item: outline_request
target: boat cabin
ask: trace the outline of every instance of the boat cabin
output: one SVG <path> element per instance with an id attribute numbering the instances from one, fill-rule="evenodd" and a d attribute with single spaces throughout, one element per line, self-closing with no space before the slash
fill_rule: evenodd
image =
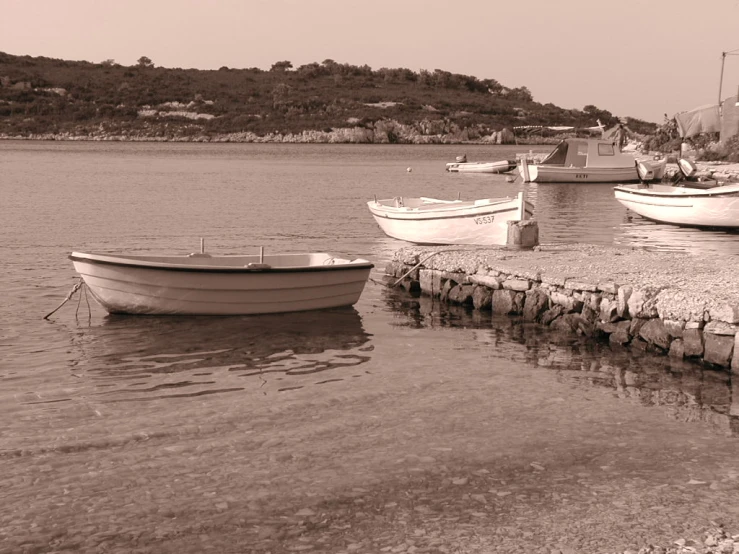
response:
<path id="1" fill-rule="evenodd" d="M 616 143 L 611 140 L 575 138 L 567 138 L 560 142 L 555 148 L 539 165 L 582 168 L 600 167 L 605 168 L 616 168 L 633 167 L 635 162 L 633 157 L 620 151 Z"/>

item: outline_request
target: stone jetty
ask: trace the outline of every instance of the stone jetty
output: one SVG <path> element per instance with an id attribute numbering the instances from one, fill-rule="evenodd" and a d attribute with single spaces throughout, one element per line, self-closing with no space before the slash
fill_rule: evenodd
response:
<path id="1" fill-rule="evenodd" d="M 694 359 L 739 373 L 739 257 L 698 256 L 686 254 L 594 245 L 541 245 L 529 250 L 470 247 L 407 247 L 397 252 L 385 270 L 394 282 L 410 291 L 438 297 L 440 301 L 465 305 L 499 314 L 513 315 L 560 330 L 608 341 L 613 345 L 653 350 L 671 356 Z"/>

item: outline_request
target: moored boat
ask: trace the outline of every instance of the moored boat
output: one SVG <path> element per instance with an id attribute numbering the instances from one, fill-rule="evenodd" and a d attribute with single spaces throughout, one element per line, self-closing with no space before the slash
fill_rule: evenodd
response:
<path id="1" fill-rule="evenodd" d="M 739 228 L 739 184 L 723 185 L 704 185 L 696 182 L 678 186 L 666 184 L 645 184 L 623 185 L 614 187 L 615 198 L 628 209 L 643 217 L 654 221 L 684 226 L 701 227 Z"/>
<path id="2" fill-rule="evenodd" d="M 73 252 L 69 257 L 94 298 L 110 313 L 166 315 L 237 315 L 291 312 L 353 305 L 358 301 L 373 265 L 365 259 L 345 259 L 322 253 L 263 255 L 211 255 L 202 252 L 183 256 L 149 256 L 122 254 L 102 254 Z"/>
<path id="3" fill-rule="evenodd" d="M 385 235 L 417 244 L 435 245 L 506 245 L 509 222 L 532 218 L 534 206 L 525 200 L 524 192 L 514 197 L 492 198 L 465 201 L 461 200 L 443 200 L 424 197 L 397 197 L 390 199 L 368 201 L 368 208 Z"/>
<path id="4" fill-rule="evenodd" d="M 516 160 L 506 160 L 491 162 L 467 162 L 465 157 L 465 161 L 461 161 L 451 162 L 446 164 L 446 170 L 450 172 L 471 173 L 504 173 L 516 169 Z"/>
<path id="5" fill-rule="evenodd" d="M 569 138 L 560 142 L 550 154 L 541 162 L 533 164 L 522 161 L 519 170 L 524 182 L 532 182 L 551 183 L 555 182 L 578 183 L 625 183 L 643 180 L 660 180 L 664 175 L 667 160 L 646 160 L 639 162 L 633 156 L 621 152 L 615 142 L 611 140 L 580 138 Z"/>

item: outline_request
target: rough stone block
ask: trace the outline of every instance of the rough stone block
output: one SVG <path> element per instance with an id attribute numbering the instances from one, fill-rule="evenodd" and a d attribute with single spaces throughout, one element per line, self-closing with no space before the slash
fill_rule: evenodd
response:
<path id="1" fill-rule="evenodd" d="M 473 293 L 474 285 L 467 285 L 459 284 L 454 286 L 450 289 L 448 297 L 449 301 L 454 303 L 461 304 L 471 304 L 473 300 L 472 297 Z"/>
<path id="2" fill-rule="evenodd" d="M 587 299 L 585 300 L 585 304 L 593 310 L 597 312 L 598 310 L 599 312 L 600 304 L 603 296 L 599 293 L 591 293 L 587 295 Z"/>
<path id="3" fill-rule="evenodd" d="M 640 336 L 649 343 L 654 345 L 664 350 L 668 350 L 670 348 L 671 338 L 665 327 L 664 323 L 659 319 L 655 318 L 647 321 L 639 330 L 639 336 Z"/>
<path id="4" fill-rule="evenodd" d="M 619 289 L 619 285 L 613 282 L 602 282 L 598 284 L 598 289 L 603 292 L 616 295 Z"/>
<path id="5" fill-rule="evenodd" d="M 682 337 L 684 328 L 686 323 L 682 321 L 672 320 L 665 320 L 663 321 L 666 331 L 673 337 Z"/>
<path id="6" fill-rule="evenodd" d="M 596 292 L 598 289 L 597 285 L 576 280 L 577 279 L 567 279 L 564 286 L 565 289 L 583 291 Z"/>
<path id="7" fill-rule="evenodd" d="M 731 364 L 731 370 L 734 375 L 739 375 L 739 334 L 735 335 L 735 340 L 733 354 Z M 739 379 L 735 380 L 739 383 Z M 737 401 L 739 404 L 739 397 Z"/>
<path id="8" fill-rule="evenodd" d="M 629 314 L 632 318 L 637 317 L 648 319 L 658 317 L 658 313 L 656 305 L 656 299 L 660 289 L 655 287 L 647 287 L 637 290 L 633 290 L 627 301 Z"/>
<path id="9" fill-rule="evenodd" d="M 725 304 L 709 309 L 711 320 L 721 321 L 732 324 L 739 323 L 739 305 L 731 304 Z"/>
<path id="10" fill-rule="evenodd" d="M 606 322 L 600 321 L 596 323 L 596 328 L 602 332 L 606 334 L 611 334 L 617 330 L 617 325 L 611 322 Z"/>
<path id="11" fill-rule="evenodd" d="M 610 300 L 603 298 L 600 304 L 600 320 L 604 322 L 616 322 L 619 318 L 618 308 L 618 304 L 616 301 Z"/>
<path id="12" fill-rule="evenodd" d="M 562 306 L 569 312 L 579 312 L 582 308 L 583 302 L 565 294 L 560 292 L 552 292 L 550 296 L 552 303 L 557 304 Z"/>
<path id="13" fill-rule="evenodd" d="M 684 358 L 685 354 L 684 347 L 684 341 L 680 338 L 676 338 L 671 342 L 669 350 L 668 355 L 673 358 L 680 359 Z"/>
<path id="14" fill-rule="evenodd" d="M 541 317 L 541 323 L 544 325 L 548 325 L 558 317 L 565 313 L 565 309 L 563 306 L 556 304 L 549 309 L 544 312 Z"/>
<path id="15" fill-rule="evenodd" d="M 468 282 L 468 276 L 466 273 L 456 272 L 451 272 L 441 271 L 441 278 L 443 279 L 450 280 L 457 284 L 464 284 Z"/>
<path id="16" fill-rule="evenodd" d="M 591 324 L 595 324 L 598 320 L 598 313 L 587 305 L 583 305 L 582 309 L 580 313 L 583 318 Z"/>
<path id="17" fill-rule="evenodd" d="M 492 291 L 492 309 L 495 314 L 511 314 L 516 313 L 516 292 L 511 290 L 500 289 Z"/>
<path id="18" fill-rule="evenodd" d="M 640 336 L 638 335 L 642 327 L 646 324 L 647 320 L 640 318 L 635 318 L 631 320 L 630 319 L 629 332 L 632 337 Z"/>
<path id="19" fill-rule="evenodd" d="M 622 345 L 627 344 L 631 340 L 631 336 L 629 330 L 631 322 L 628 320 L 624 320 L 616 323 L 615 326 L 616 327 L 615 331 L 610 334 L 609 339 L 610 344 L 617 344 Z"/>
<path id="20" fill-rule="evenodd" d="M 510 290 L 526 292 L 531 287 L 531 283 L 527 280 L 519 279 L 509 279 L 502 282 L 502 288 Z"/>
<path id="21" fill-rule="evenodd" d="M 449 293 L 456 284 L 452 280 L 448 280 L 443 282 L 440 293 L 440 299 L 443 301 L 448 301 Z"/>
<path id="22" fill-rule="evenodd" d="M 685 357 L 701 357 L 704 352 L 704 344 L 703 331 L 695 328 L 686 328 L 683 333 L 684 351 Z"/>
<path id="23" fill-rule="evenodd" d="M 723 367 L 730 367 L 734 345 L 735 337 L 723 335 L 719 335 L 708 333 L 704 333 L 705 344 L 704 347 L 704 361 Z"/>
<path id="24" fill-rule="evenodd" d="M 633 290 L 632 286 L 625 286 L 619 287 L 617 295 L 617 302 L 618 314 L 620 318 L 625 319 L 629 318 L 628 302 Z"/>
<path id="25" fill-rule="evenodd" d="M 536 321 L 547 308 L 549 303 L 549 298 L 545 293 L 537 289 L 534 289 L 527 291 L 524 302 L 523 315 L 525 320 L 530 321 Z"/>
<path id="26" fill-rule="evenodd" d="M 441 292 L 442 285 L 441 276 L 441 272 L 435 270 L 421 269 L 419 272 L 419 280 L 421 288 L 423 292 L 432 296 L 438 296 Z"/>
<path id="27" fill-rule="evenodd" d="M 580 314 L 574 313 L 567 313 L 553 320 L 550 326 L 553 329 L 565 332 L 575 333 L 579 332 L 585 334 L 584 329 L 592 329 L 592 325 L 583 319 Z M 588 334 L 592 334 L 592 330 L 591 332 Z"/>
<path id="28" fill-rule="evenodd" d="M 501 288 L 501 281 L 497 278 L 493 276 L 489 276 L 476 274 L 470 276 L 469 279 L 470 282 L 475 284 L 482 285 L 494 290 Z"/>
<path id="29" fill-rule="evenodd" d="M 484 310 L 491 309 L 492 301 L 492 291 L 489 287 L 477 285 L 474 288 L 472 295 L 472 303 L 474 307 L 479 310 Z"/>
<path id="30" fill-rule="evenodd" d="M 541 281 L 542 283 L 559 287 L 564 287 L 566 280 L 568 277 L 560 275 L 541 275 Z"/>
<path id="31" fill-rule="evenodd" d="M 739 328 L 735 325 L 730 324 L 723 321 L 711 321 L 706 324 L 703 330 L 705 334 L 706 333 L 728 336 L 732 336 L 736 335 Z"/>

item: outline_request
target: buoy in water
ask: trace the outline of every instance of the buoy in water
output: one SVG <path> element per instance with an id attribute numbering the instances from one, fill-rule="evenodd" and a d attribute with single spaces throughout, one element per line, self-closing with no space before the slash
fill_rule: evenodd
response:
<path id="1" fill-rule="evenodd" d="M 407 172 L 412 172 L 412 168 L 410 167 L 408 167 L 407 170 Z"/>

